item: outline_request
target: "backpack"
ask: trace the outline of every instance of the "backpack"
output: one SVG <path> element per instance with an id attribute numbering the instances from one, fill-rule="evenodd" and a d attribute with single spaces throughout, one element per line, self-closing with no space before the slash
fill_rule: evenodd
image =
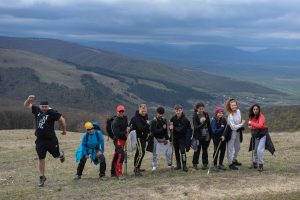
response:
<path id="1" fill-rule="evenodd" d="M 117 117 L 115 116 L 111 116 L 113 117 L 108 118 L 106 122 L 106 131 L 110 139 L 111 137 L 112 141 L 115 137 L 115 136 L 112 129 L 112 124 L 113 120 Z"/>

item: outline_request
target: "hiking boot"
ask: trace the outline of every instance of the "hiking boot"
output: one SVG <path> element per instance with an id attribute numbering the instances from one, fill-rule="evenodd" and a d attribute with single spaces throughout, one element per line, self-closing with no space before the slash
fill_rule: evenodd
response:
<path id="1" fill-rule="evenodd" d="M 225 171 L 226 169 L 226 167 L 222 164 L 218 166 L 218 169 Z"/>
<path id="2" fill-rule="evenodd" d="M 262 172 L 263 170 L 263 164 L 259 164 L 258 169 L 259 172 Z"/>
<path id="3" fill-rule="evenodd" d="M 241 163 L 236 160 L 235 160 L 231 163 L 237 166 L 241 166 L 243 164 Z"/>
<path id="4" fill-rule="evenodd" d="M 199 169 L 197 164 L 193 164 L 193 168 L 196 170 L 200 170 Z"/>
<path id="5" fill-rule="evenodd" d="M 183 166 L 183 171 L 186 172 L 188 172 L 188 169 L 186 165 Z"/>
<path id="6" fill-rule="evenodd" d="M 43 187 L 46 180 L 47 180 L 45 176 L 40 176 L 38 185 L 39 187 Z"/>
<path id="7" fill-rule="evenodd" d="M 74 180 L 80 180 L 81 178 L 81 176 L 77 175 L 74 177 Z"/>
<path id="8" fill-rule="evenodd" d="M 209 169 L 208 168 L 208 165 L 207 164 L 203 164 L 202 168 L 200 169 L 205 170 Z"/>
<path id="9" fill-rule="evenodd" d="M 59 158 L 61 163 L 62 163 L 66 160 L 65 159 L 64 151 L 61 151 L 60 154 Z"/>
<path id="10" fill-rule="evenodd" d="M 105 176 L 102 176 L 98 178 L 100 179 L 98 180 L 103 181 L 107 181 L 109 179 Z"/>
<path id="11" fill-rule="evenodd" d="M 229 169 L 234 170 L 238 170 L 238 168 L 232 163 L 233 164 L 229 165 Z"/>
<path id="12" fill-rule="evenodd" d="M 257 169 L 258 167 L 257 163 L 255 162 L 253 162 L 252 165 L 249 166 L 249 169 Z"/>

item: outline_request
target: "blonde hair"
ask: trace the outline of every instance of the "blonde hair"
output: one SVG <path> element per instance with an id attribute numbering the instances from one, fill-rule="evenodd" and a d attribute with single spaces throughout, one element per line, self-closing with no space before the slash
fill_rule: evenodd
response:
<path id="1" fill-rule="evenodd" d="M 231 103 L 236 103 L 237 107 L 238 106 L 238 102 L 237 99 L 235 99 L 231 98 L 233 99 L 229 99 L 226 101 L 226 105 L 225 108 L 226 106 L 226 111 L 227 115 L 232 114 L 235 112 L 231 109 Z"/>

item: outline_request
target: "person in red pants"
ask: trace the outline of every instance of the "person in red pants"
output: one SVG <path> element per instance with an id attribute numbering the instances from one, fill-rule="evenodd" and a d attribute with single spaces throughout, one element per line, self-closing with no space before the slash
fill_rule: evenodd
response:
<path id="1" fill-rule="evenodd" d="M 114 135 L 115 152 L 112 160 L 111 177 L 115 176 L 116 177 L 120 180 L 124 179 L 122 172 L 123 163 L 125 158 L 125 153 L 124 151 L 129 130 L 128 123 L 128 119 L 126 115 L 125 114 L 125 108 L 123 105 L 119 105 L 116 109 L 117 114 L 113 121 L 112 122 L 112 131 Z"/>

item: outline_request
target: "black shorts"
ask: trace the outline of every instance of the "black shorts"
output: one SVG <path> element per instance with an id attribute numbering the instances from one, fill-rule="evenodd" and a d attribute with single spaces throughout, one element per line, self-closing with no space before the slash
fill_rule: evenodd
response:
<path id="1" fill-rule="evenodd" d="M 45 159 L 47 151 L 55 158 L 59 157 L 60 155 L 58 140 L 56 137 L 55 138 L 47 139 L 36 139 L 35 144 L 36 142 L 36 151 L 38 155 L 39 159 L 40 160 Z"/>

